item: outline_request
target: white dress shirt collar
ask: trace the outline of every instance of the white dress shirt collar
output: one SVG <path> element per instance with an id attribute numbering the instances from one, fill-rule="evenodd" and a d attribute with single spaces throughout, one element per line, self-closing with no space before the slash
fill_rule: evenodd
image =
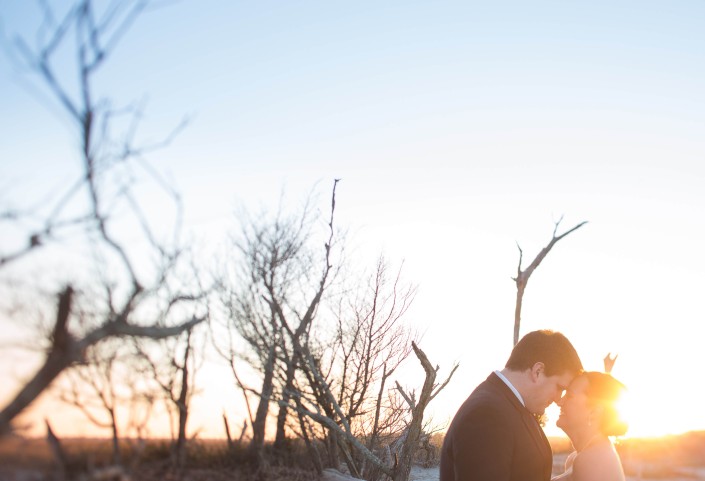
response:
<path id="1" fill-rule="evenodd" d="M 494 372 L 510 389 L 516 396 L 519 400 L 521 404 L 525 406 L 525 403 L 522 396 L 521 395 L 518 391 L 512 384 L 499 370 L 495 370 Z"/>

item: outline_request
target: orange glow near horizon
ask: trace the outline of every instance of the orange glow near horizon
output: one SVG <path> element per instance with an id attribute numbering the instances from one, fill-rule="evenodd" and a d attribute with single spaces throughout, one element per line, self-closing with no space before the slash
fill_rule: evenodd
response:
<path id="1" fill-rule="evenodd" d="M 652 403 L 638 402 L 630 394 L 621 399 L 619 408 L 624 418 L 629 424 L 629 430 L 622 438 L 658 438 L 681 434 L 700 429 L 692 429 L 686 412 L 680 419 L 677 410 L 654 410 Z M 80 412 L 54 400 L 44 398 L 26 413 L 19 424 L 31 427 L 24 434 L 30 437 L 45 437 L 46 430 L 41 413 L 51 412 L 52 428 L 61 437 L 109 438 L 111 434 L 109 429 L 98 428 L 85 419 Z M 221 408 L 203 398 L 195 398 L 189 419 L 189 431 L 199 431 L 199 439 L 225 439 L 221 415 L 213 416 L 213 412 L 222 413 Z M 169 438 L 169 421 L 163 412 L 155 412 L 155 416 L 151 419 L 150 426 L 146 431 L 147 437 L 156 439 Z M 548 420 L 544 428 L 548 437 L 566 437 L 564 432 L 556 427 L 555 423 L 559 415 L 559 407 L 553 403 L 546 411 Z M 238 430 L 244 418 L 238 418 L 236 413 L 227 413 L 232 429 Z M 274 424 L 268 427 L 268 436 L 274 433 Z M 126 432 L 124 436 L 131 437 Z"/>
<path id="2" fill-rule="evenodd" d="M 627 438 L 661 437 L 676 434 L 681 434 L 690 430 L 688 427 L 688 419 L 681 418 L 677 409 L 653 409 L 653 403 L 639 402 L 635 399 L 633 395 L 628 392 L 619 400 L 618 408 L 623 418 L 629 424 L 629 429 L 624 437 Z"/>

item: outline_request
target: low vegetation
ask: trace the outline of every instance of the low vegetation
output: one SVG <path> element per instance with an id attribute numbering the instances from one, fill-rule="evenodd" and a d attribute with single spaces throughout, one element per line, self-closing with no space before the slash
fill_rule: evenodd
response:
<path id="1" fill-rule="evenodd" d="M 191 440 L 187 446 L 187 455 L 183 468 L 176 468 L 172 461 L 173 452 L 171 440 L 152 439 L 147 441 L 122 440 L 121 450 L 126 460 L 125 467 L 118 471 L 112 463 L 112 441 L 108 439 L 66 439 L 62 443 L 68 463 L 65 472 L 60 468 L 47 440 L 35 438 L 6 437 L 0 441 L 0 479 L 27 480 L 84 479 L 118 479 L 122 481 L 171 480 L 254 480 L 310 481 L 319 477 L 306 452 L 306 446 L 300 441 L 288 441 L 284 447 L 276 448 L 271 444 L 265 444 L 263 458 L 265 462 L 258 464 L 252 463 L 247 445 L 229 445 L 225 440 Z M 617 446 L 629 477 L 647 479 L 668 480 L 686 478 L 700 480 L 705 469 L 705 430 L 674 436 L 626 439 L 618 442 Z M 428 449 L 418 449 L 414 465 L 425 468 L 438 466 L 438 453 L 444 437 L 440 433 L 430 437 Z M 570 445 L 566 438 L 552 438 L 551 442 L 558 460 L 570 451 Z"/>

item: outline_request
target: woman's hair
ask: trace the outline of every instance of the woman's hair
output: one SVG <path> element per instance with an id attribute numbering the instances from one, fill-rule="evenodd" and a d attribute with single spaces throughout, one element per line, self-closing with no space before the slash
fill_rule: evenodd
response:
<path id="1" fill-rule="evenodd" d="M 576 350 L 567 338 L 561 333 L 549 330 L 537 330 L 526 334 L 514 347 L 505 367 L 514 371 L 524 371 L 531 368 L 536 362 L 543 362 L 546 376 L 561 375 L 567 372 L 577 374 L 582 371 L 582 365 Z"/>
<path id="2" fill-rule="evenodd" d="M 582 374 L 588 382 L 588 385 L 585 393 L 590 403 L 601 406 L 603 411 L 600 427 L 600 431 L 607 436 L 619 436 L 626 433 L 628 428 L 628 423 L 622 418 L 617 406 L 617 402 L 626 390 L 624 385 L 609 374 L 600 372 L 589 371 Z"/>

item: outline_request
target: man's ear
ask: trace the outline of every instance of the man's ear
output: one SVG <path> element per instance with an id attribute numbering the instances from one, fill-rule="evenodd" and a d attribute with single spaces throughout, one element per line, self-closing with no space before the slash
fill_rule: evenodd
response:
<path id="1" fill-rule="evenodd" d="M 537 382 L 539 378 L 540 374 L 545 376 L 545 366 L 543 362 L 537 362 L 531 367 L 530 371 L 531 377 L 532 382 Z"/>

